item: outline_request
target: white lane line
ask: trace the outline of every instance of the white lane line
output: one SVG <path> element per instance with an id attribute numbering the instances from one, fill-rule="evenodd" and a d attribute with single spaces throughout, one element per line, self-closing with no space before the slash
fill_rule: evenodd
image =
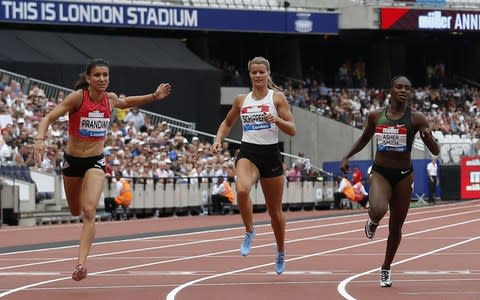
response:
<path id="1" fill-rule="evenodd" d="M 193 259 L 206 257 L 235 252 L 239 249 L 235 249 L 233 250 L 229 250 L 199 255 L 180 258 L 157 262 L 142 264 L 120 268 L 101 271 L 95 273 L 91 273 L 91 275 L 111 273 L 121 271 L 163 264 L 173 262 Z M 70 277 L 64 277 L 35 283 L 15 288 L 0 294 L 0 298 L 19 291 L 46 284 L 71 279 Z M 181 245 L 191 245 L 193 242 L 173 245 L 167 245 L 159 247 L 155 247 L 108 253 L 91 256 L 96 257 L 115 254 L 126 253 L 149 250 L 154 250 L 162 248 L 168 248 Z M 325 237 L 345 234 L 359 231 L 363 231 L 363 229 L 356 229 L 347 231 L 340 232 L 293 240 L 286 242 L 290 243 L 315 239 Z M 377 241 L 331 250 L 324 252 L 306 256 L 294 258 L 286 261 L 291 261 L 305 258 L 353 248 L 378 242 Z M 465 212 L 457 213 L 436 217 L 428 218 L 424 219 L 426 220 L 451 217 L 471 213 L 477 211 L 469 211 Z M 219 241 L 238 238 L 238 237 L 223 238 L 208 240 L 204 240 L 197 242 L 200 243 L 215 241 Z M 269 263 L 261 266 L 255 266 L 244 270 L 246 270 L 259 268 L 265 266 L 271 265 L 273 263 Z M 254 247 L 255 248 L 265 247 L 274 245 L 276 243 L 270 243 Z M 355 223 L 364 221 L 353 220 L 355 221 L 343 222 L 339 222 L 343 224 Z M 214 230 L 205 231 L 208 232 L 213 232 L 231 230 L 232 228 L 228 229 Z M 54 262 L 72 260 L 77 258 L 70 258 L 66 259 L 51 261 Z M 46 263 L 50 263 L 48 262 L 27 264 L 22 266 L 28 266 Z M 192 233 L 173 235 L 174 236 L 194 234 L 199 234 L 197 233 Z M 331 226 L 334 224 L 323 224 L 322 226 Z M 140 239 L 131 239 L 134 240 L 142 240 L 148 238 L 142 238 Z M 342 217 L 332 217 L 332 219 L 341 218 Z M 420 222 L 421 220 L 410 221 L 413 222 Z M 264 233 L 260 235 L 272 234 L 270 233 Z M 444 209 L 440 211 L 450 210 L 452 209 Z M 313 226 L 309 226 L 308 228 L 315 227 Z M 2 269 L 9 268 L 11 267 L 5 267 Z M 269 226 L 268 224 L 261 226 Z M 112 242 L 104 242 L 108 244 Z M 242 270 L 234 273 L 242 272 Z"/>
<path id="2" fill-rule="evenodd" d="M 92 245 L 101 245 L 128 242 L 133 242 L 157 239 L 164 239 L 187 236 L 202 234 L 207 234 L 242 229 L 243 229 L 243 226 L 234 227 L 221 229 L 215 229 L 198 232 L 189 232 L 177 234 L 153 236 L 149 237 L 125 239 L 105 242 L 97 242 Z M 292 228 L 285 231 L 291 232 L 308 229 L 312 229 L 324 227 L 329 227 L 339 225 L 351 224 L 357 222 L 364 222 L 364 216 L 357 214 L 352 215 L 338 216 L 334 216 L 322 218 L 313 217 L 313 219 L 292 221 L 288 222 L 288 225 L 310 222 L 328 221 L 331 220 L 347 218 L 355 218 L 362 217 L 362 219 L 360 220 L 340 222 L 331 224 L 323 224 L 306 227 Z M 420 212 L 411 212 L 408 216 L 413 216 L 427 214 L 456 210 L 460 208 L 465 208 L 459 204 L 461 203 L 454 203 L 452 204 L 444 205 L 440 207 L 428 207 L 414 208 Z M 73 248 L 77 248 L 79 245 L 73 245 L 69 246 L 63 246 L 35 249 L 29 250 L 0 253 L 0 257 L 3 256 L 28 253 L 41 252 L 53 250 L 60 250 Z M 270 224 L 265 224 L 261 225 L 254 225 L 258 228 L 265 227 L 270 227 Z M 422 211 L 429 208 L 441 208 L 433 210 Z M 65 260 L 73 260 L 77 258 L 69 258 Z M 475 205 L 471 207 L 480 207 L 480 205 Z M 51 261 L 55 263 L 60 261 Z M 445 216 L 441 216 L 438 218 L 442 218 Z M 0 239 L 1 235 L 2 231 L 0 231 Z M 140 249 L 141 252 L 144 249 Z M 186 244 L 181 244 L 182 246 Z"/>
<path id="3" fill-rule="evenodd" d="M 452 244 L 415 256 L 393 263 L 392 262 L 392 266 L 394 266 L 414 260 L 430 255 L 452 248 L 474 241 L 480 239 L 480 235 L 472 238 L 456 243 Z M 373 272 L 379 271 L 381 268 L 376 268 L 365 272 L 354 275 L 345 279 L 337 286 L 337 290 L 345 299 L 350 300 L 357 300 L 346 291 L 346 285 L 355 279 Z M 462 222 L 457 224 L 453 224 L 450 226 L 444 226 L 438 228 L 443 228 L 450 227 L 457 225 L 461 225 L 477 221 L 480 221 L 480 219 L 476 219 L 470 221 Z M 412 235 L 413 233 L 409 234 L 404 236 Z"/>
<path id="4" fill-rule="evenodd" d="M 177 294 L 182 290 L 196 283 L 215 278 L 235 274 L 240 272 L 247 271 L 268 266 L 272 265 L 272 263 L 265 264 L 259 265 L 246 268 L 222 273 L 204 277 L 193 280 L 185 283 L 181 285 L 170 291 L 165 300 L 174 300 Z M 286 260 L 287 262 L 299 260 L 322 255 L 335 252 L 356 248 L 372 244 L 381 242 L 386 241 L 386 238 L 380 240 L 367 242 L 333 249 L 317 253 L 301 256 Z M 431 228 L 429 229 L 411 233 L 403 236 L 409 236 L 443 229 L 471 223 L 473 222 L 480 221 L 480 219 L 471 220 L 448 225 L 437 227 Z M 350 232 L 358 231 L 360 230 L 353 230 Z M 408 261 L 412 259 L 407 259 L 403 261 Z"/>
<path id="5" fill-rule="evenodd" d="M 49 276 L 54 275 L 54 276 L 62 274 L 59 272 L 0 272 L 0 276 Z"/>
<path id="6" fill-rule="evenodd" d="M 187 246 L 198 244 L 231 240 L 242 238 L 243 236 L 237 236 L 195 241 L 165 245 L 155 247 L 139 248 L 131 250 L 118 251 L 114 252 L 108 252 L 89 256 L 89 258 L 108 257 L 114 255 L 121 255 L 133 253 L 157 250 L 176 247 Z M 70 258 L 56 259 L 54 260 L 8 266 L 4 267 L 0 267 L 0 270 L 4 270 L 48 264 L 76 260 L 76 256 Z M 349 225 L 360 222 L 364 222 L 364 219 L 325 224 L 315 225 L 287 230 L 287 232 L 311 229 L 316 229 L 324 227 L 329 227 L 341 225 Z M 452 217 L 478 212 L 478 210 L 475 210 L 432 217 L 405 222 L 408 224 Z M 286 241 L 286 243 L 290 243 L 329 237 L 341 235 L 347 233 L 352 233 L 358 231 L 363 231 L 363 229 L 356 229 L 352 231 L 337 232 L 332 234 L 328 234 L 305 238 Z M 275 245 L 275 243 L 268 243 L 270 244 L 258 245 L 251 248 L 260 248 Z M 116 243 L 116 241 L 109 242 L 95 243 L 95 245 L 99 245 Z M 205 231 L 209 233 L 229 230 L 227 229 L 219 229 L 217 230 Z M 177 235 L 172 235 L 171 237 L 195 234 L 196 233 L 184 233 Z M 143 240 L 152 238 L 139 238 L 137 239 L 128 240 L 128 242 Z M 257 233 L 257 236 L 270 235 L 270 231 L 265 233 Z M 260 227 L 271 226 L 267 224 L 256 227 Z M 237 250 L 230 250 L 224 253 L 234 252 Z M 377 228 L 387 227 L 387 225 L 382 225 Z M 58 248 L 51 248 L 54 249 L 62 249 L 65 247 L 60 247 Z M 339 217 L 334 217 L 331 219 L 335 219 Z"/>
<path id="7" fill-rule="evenodd" d="M 223 238 L 197 240 L 193 241 L 159 246 L 153 247 L 141 248 L 112 252 L 108 252 L 100 254 L 90 255 L 89 258 L 106 257 L 104 256 L 120 255 L 138 252 L 150 251 L 176 247 L 186 246 L 214 242 L 218 242 L 243 238 L 245 236 L 241 235 L 242 236 L 221 237 Z M 27 267 L 46 264 L 77 260 L 75 256 L 70 258 L 66 258 L 23 264 L 19 264 L 10 266 L 0 267 L 0 270 L 5 270 L 23 267 Z M 323 227 L 329 227 L 343 225 L 348 225 L 359 222 L 363 222 L 363 220 L 354 220 L 352 221 L 348 221 L 304 227 L 304 230 L 309 229 L 313 229 Z M 77 246 L 58 247 L 39 250 L 15 252 L 14 254 L 21 254 L 36 251 L 46 251 L 63 249 L 75 247 L 79 247 Z M 124 240 L 123 241 L 132 242 L 157 238 L 159 237 L 150 237 L 148 238 L 143 238 Z M 222 231 L 227 231 L 230 229 L 220 229 L 216 230 L 209 230 L 200 233 L 212 233 Z M 118 243 L 122 241 L 112 241 L 108 242 L 94 243 L 94 245 L 100 245 Z M 196 233 L 185 233 L 168 236 L 171 237 L 176 237 L 188 235 L 199 234 L 198 232 Z M 257 233 L 257 236 L 270 235 L 270 231 L 265 233 Z M 256 226 L 257 228 L 271 226 L 268 224 Z M 288 231 L 296 231 L 301 230 L 299 227 Z M 230 250 L 226 253 L 232 252 L 237 250 Z M 239 230 L 242 227 L 238 227 Z M 272 243 L 267 245 L 273 245 Z M 265 247 L 260 245 L 259 247 Z"/>
<path id="8" fill-rule="evenodd" d="M 245 228 L 243 226 L 234 227 L 221 229 L 215 229 L 198 232 L 189 232 L 177 234 L 153 236 L 149 237 L 125 239 L 105 242 L 97 242 L 92 245 L 99 245 L 128 242 L 133 242 L 156 239 L 165 239 L 175 237 L 191 236 L 192 235 L 205 234 L 241 229 Z M 416 208 L 414 212 L 409 213 L 409 216 L 413 216 L 433 213 L 450 211 L 465 208 L 466 205 L 461 205 L 467 203 L 458 203 L 448 204 L 440 206 L 430 207 L 429 206 Z M 313 215 L 311 219 L 290 221 L 289 220 L 288 225 L 315 222 L 328 221 L 333 219 L 354 218 L 361 217 L 361 214 L 353 214 L 351 215 L 333 216 L 321 218 L 315 217 Z M 77 248 L 79 245 L 72 245 L 70 246 L 63 246 L 17 251 L 0 253 L 0 256 L 14 255 L 17 254 L 39 252 L 61 249 Z M 303 228 L 316 228 L 337 225 L 348 224 L 350 223 L 336 223 L 334 224 L 325 224 L 308 227 L 304 227 L 287 229 L 287 232 L 294 231 L 303 230 Z M 13 230 L 0 230 L 0 240 L 2 237 L 2 233 L 6 233 Z M 270 227 L 270 224 L 264 224 L 262 225 L 256 225 L 256 227 Z M 24 229 L 31 231 L 36 229 L 37 227 Z M 475 205 L 471 207 L 480 207 L 480 205 Z M 359 221 L 350 221 L 353 222 L 361 222 Z M 54 226 L 57 228 L 58 224 Z"/>
<path id="9" fill-rule="evenodd" d="M 442 291 L 432 292 L 412 293 L 399 293 L 403 295 L 426 296 L 437 296 L 454 295 L 473 295 L 478 297 L 479 293 L 480 295 L 480 290 L 476 291 L 467 292 L 463 291 L 453 291 L 455 292 L 449 291 Z"/>

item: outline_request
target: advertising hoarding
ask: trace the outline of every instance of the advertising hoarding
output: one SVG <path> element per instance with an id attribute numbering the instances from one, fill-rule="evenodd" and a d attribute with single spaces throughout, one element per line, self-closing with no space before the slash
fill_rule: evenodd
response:
<path id="1" fill-rule="evenodd" d="M 418 30 L 439 31 L 469 31 L 471 32 L 480 31 L 480 11 L 451 10 L 429 9 L 394 8 L 381 8 L 380 13 L 381 24 L 380 26 L 382 30 L 410 30 L 414 31 Z"/>
<path id="2" fill-rule="evenodd" d="M 465 156 L 461 158 L 461 171 L 460 169 L 461 178 L 460 182 L 461 194 L 460 192 L 461 199 L 480 199 L 480 156 Z"/>
<path id="3" fill-rule="evenodd" d="M 204 8 L 181 6 L 166 6 L 127 4 L 71 2 L 51 1 L 11 1 L 1 0 L 0 5 L 0 22 L 9 23 L 17 23 L 63 25 L 160 29 L 207 30 L 218 31 L 279 33 L 306 34 L 338 34 L 338 13 L 332 12 L 299 12 L 284 10 L 278 11 L 239 9 Z"/>

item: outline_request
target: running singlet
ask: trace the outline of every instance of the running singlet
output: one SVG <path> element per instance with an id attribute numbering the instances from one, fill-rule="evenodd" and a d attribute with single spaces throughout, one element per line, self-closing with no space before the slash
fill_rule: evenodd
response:
<path id="1" fill-rule="evenodd" d="M 279 116 L 273 101 L 273 90 L 269 90 L 265 98 L 258 100 L 252 99 L 252 92 L 248 93 L 243 102 L 240 114 L 243 129 L 242 142 L 244 142 L 261 145 L 269 145 L 278 143 L 278 128 L 275 124 L 266 122 L 264 119 L 264 113 L 269 113 L 274 116 Z"/>
<path id="2" fill-rule="evenodd" d="M 380 118 L 376 122 L 375 134 L 377 139 L 377 151 L 382 152 L 410 152 L 412 147 L 414 137 L 413 133 L 414 133 L 411 123 L 410 117 L 411 115 L 411 110 L 408 106 L 403 116 L 397 120 L 391 120 L 387 118 L 386 113 L 388 106 L 382 111 Z"/>
<path id="3" fill-rule="evenodd" d="M 69 114 L 69 134 L 83 140 L 89 140 L 93 141 L 102 140 L 105 138 L 111 115 L 110 106 L 106 92 L 99 103 L 94 103 L 89 96 L 88 90 L 83 90 L 83 100 L 81 106 L 77 111 Z"/>

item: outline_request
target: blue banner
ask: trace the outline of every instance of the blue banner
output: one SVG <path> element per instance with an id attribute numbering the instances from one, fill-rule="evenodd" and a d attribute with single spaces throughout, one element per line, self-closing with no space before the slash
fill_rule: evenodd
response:
<path id="1" fill-rule="evenodd" d="M 430 161 L 426 159 L 412 159 L 413 168 L 415 173 L 413 189 L 412 195 L 412 199 L 425 198 L 426 201 L 428 198 L 429 181 L 428 174 L 426 169 L 427 165 Z M 368 178 L 368 171 L 372 164 L 372 160 L 353 160 L 349 163 L 351 171 L 357 168 L 362 172 L 364 178 Z M 335 175 L 342 175 L 342 172 L 340 170 L 340 161 L 336 161 L 332 162 L 324 162 L 323 167 L 325 171 L 333 173 Z M 436 191 L 436 195 L 441 195 L 441 188 L 439 184 L 437 184 Z M 368 180 L 365 187 L 368 192 Z M 352 180 L 350 173 L 348 179 Z M 440 177 L 437 179 L 440 180 Z"/>
<path id="2" fill-rule="evenodd" d="M 47 1 L 10 1 L 2 0 L 0 7 L 0 22 L 9 23 L 17 23 L 88 26 L 142 28 L 155 29 L 173 29 L 248 32 L 314 34 L 338 34 L 338 13 L 275 11 L 205 8 L 143 5 L 127 4 L 90 3 Z"/>

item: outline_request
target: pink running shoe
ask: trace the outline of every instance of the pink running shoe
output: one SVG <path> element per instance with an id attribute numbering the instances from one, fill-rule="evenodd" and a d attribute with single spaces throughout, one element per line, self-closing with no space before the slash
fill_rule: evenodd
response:
<path id="1" fill-rule="evenodd" d="M 79 265 L 78 264 L 72 274 L 72 279 L 76 281 L 79 281 L 86 278 L 87 276 L 87 269 L 80 264 Z"/>

